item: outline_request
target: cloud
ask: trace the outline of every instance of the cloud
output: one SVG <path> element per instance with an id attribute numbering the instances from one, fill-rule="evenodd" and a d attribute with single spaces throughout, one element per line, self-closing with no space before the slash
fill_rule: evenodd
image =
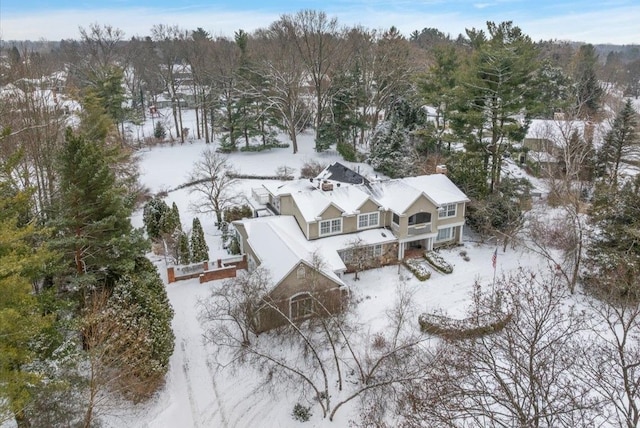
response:
<path id="1" fill-rule="evenodd" d="M 404 35 L 428 27 L 436 28 L 455 37 L 467 28 L 484 28 L 486 20 L 498 22 L 511 20 L 534 40 L 551 39 L 581 41 L 592 43 L 605 43 L 628 44 L 637 43 L 640 32 L 640 6 L 626 3 L 596 11 L 555 10 L 556 16 L 540 17 L 541 7 L 535 15 L 520 3 L 509 0 L 497 0 L 514 6 L 518 4 L 519 8 L 497 7 L 486 8 L 460 7 L 450 12 L 433 4 L 428 7 L 417 2 L 392 2 L 384 6 L 376 1 L 355 3 L 348 1 L 342 2 L 340 6 L 322 9 L 330 16 L 337 16 L 342 25 L 360 25 L 372 29 L 386 29 L 395 25 Z M 88 10 L 74 10 L 35 12 L 28 15 L 2 14 L 0 24 L 0 37 L 5 40 L 53 40 L 79 38 L 78 26 L 87 27 L 91 23 L 108 24 L 124 31 L 127 38 L 136 35 L 147 36 L 154 24 L 178 25 L 182 28 L 191 30 L 201 27 L 212 34 L 231 36 L 238 29 L 250 31 L 267 26 L 289 10 L 275 11 L 266 10 L 238 11 L 209 7 L 186 7 L 173 9 L 132 8 Z"/>

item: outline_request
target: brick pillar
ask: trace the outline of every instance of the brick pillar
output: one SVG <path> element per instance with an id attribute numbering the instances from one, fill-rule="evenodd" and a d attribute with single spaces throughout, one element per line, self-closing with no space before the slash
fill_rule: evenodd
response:
<path id="1" fill-rule="evenodd" d="M 175 276 L 174 267 L 168 267 L 167 269 L 168 283 L 172 283 L 175 282 Z"/>

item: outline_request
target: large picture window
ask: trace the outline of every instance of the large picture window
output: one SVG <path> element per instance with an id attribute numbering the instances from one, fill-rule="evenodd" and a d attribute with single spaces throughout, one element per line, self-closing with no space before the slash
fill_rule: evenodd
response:
<path id="1" fill-rule="evenodd" d="M 374 212 L 372 213 L 362 214 L 358 216 L 358 227 L 359 229 L 375 227 L 379 226 L 379 212 Z"/>
<path id="2" fill-rule="evenodd" d="M 301 293 L 294 296 L 290 298 L 290 318 L 293 320 L 305 318 L 311 316 L 313 313 L 313 300 L 312 296 L 308 293 Z"/>
<path id="3" fill-rule="evenodd" d="M 441 207 L 438 214 L 438 218 L 444 218 L 455 217 L 456 215 L 456 208 L 457 204 L 446 204 Z"/>
<path id="4" fill-rule="evenodd" d="M 342 219 L 340 218 L 338 219 L 325 220 L 320 222 L 320 228 L 319 232 L 320 236 L 341 233 L 342 231 Z"/>
<path id="5" fill-rule="evenodd" d="M 451 240 L 453 236 L 453 228 L 449 227 L 449 228 L 438 229 L 438 234 L 436 240 L 437 241 L 444 241 Z"/>

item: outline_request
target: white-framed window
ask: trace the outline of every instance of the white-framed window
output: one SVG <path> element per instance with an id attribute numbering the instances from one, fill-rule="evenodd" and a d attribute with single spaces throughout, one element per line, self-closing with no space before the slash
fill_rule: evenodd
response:
<path id="1" fill-rule="evenodd" d="M 306 276 L 306 270 L 304 265 L 300 265 L 297 269 L 297 279 L 304 279 Z"/>
<path id="2" fill-rule="evenodd" d="M 337 219 L 332 219 L 328 220 L 320 221 L 320 225 L 319 232 L 320 236 L 341 233 L 342 231 L 342 217 Z"/>
<path id="3" fill-rule="evenodd" d="M 373 250 L 373 256 L 376 257 L 380 257 L 382 254 L 382 244 L 375 244 Z"/>
<path id="4" fill-rule="evenodd" d="M 399 215 L 395 213 L 393 213 L 392 220 L 395 225 L 399 225 Z"/>
<path id="5" fill-rule="evenodd" d="M 453 230 L 452 226 L 447 228 L 439 229 L 438 234 L 436 238 L 436 241 L 444 241 L 451 240 L 453 236 Z"/>
<path id="6" fill-rule="evenodd" d="M 358 215 L 358 229 L 377 227 L 379 226 L 379 212 L 371 212 L 373 213 L 362 214 Z"/>
<path id="7" fill-rule="evenodd" d="M 290 319 L 294 320 L 308 317 L 313 314 L 313 300 L 312 296 L 308 293 L 300 293 L 295 295 L 290 298 Z"/>
<path id="8" fill-rule="evenodd" d="M 456 215 L 456 210 L 457 204 L 453 203 L 455 204 L 447 204 L 442 206 L 438 213 L 438 218 L 444 218 L 455 217 Z"/>

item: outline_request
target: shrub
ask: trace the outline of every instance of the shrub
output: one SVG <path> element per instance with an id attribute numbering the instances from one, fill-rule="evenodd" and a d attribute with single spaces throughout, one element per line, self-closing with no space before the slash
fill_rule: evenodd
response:
<path id="1" fill-rule="evenodd" d="M 249 218 L 253 217 L 253 212 L 250 206 L 245 204 L 239 206 L 235 206 L 228 208 L 224 209 L 223 213 L 224 213 L 223 217 L 228 224 L 236 220 L 240 220 L 244 218 Z"/>
<path id="2" fill-rule="evenodd" d="M 296 420 L 301 422 L 305 422 L 309 420 L 312 415 L 309 407 L 304 406 L 297 402 L 294 406 L 292 413 L 292 417 Z"/>
<path id="3" fill-rule="evenodd" d="M 453 270 L 453 266 L 446 261 L 440 255 L 433 251 L 428 251 L 424 253 L 424 258 L 435 268 L 439 271 L 446 274 L 450 274 Z"/>
<path id="4" fill-rule="evenodd" d="M 357 162 L 357 155 L 356 151 L 352 145 L 348 143 L 337 143 L 337 149 L 338 153 L 343 157 L 345 161 L 352 162 Z"/>
<path id="5" fill-rule="evenodd" d="M 304 163 L 300 170 L 300 178 L 314 178 L 327 167 L 316 160 L 309 160 Z"/>
<path id="6" fill-rule="evenodd" d="M 407 259 L 402 263 L 421 281 L 425 281 L 431 277 L 431 271 L 422 263 L 418 260 L 414 259 Z"/>
<path id="7" fill-rule="evenodd" d="M 418 320 L 420 327 L 423 332 L 439 336 L 450 340 L 476 338 L 500 331 L 509 323 L 512 318 L 512 313 L 507 313 L 499 312 L 494 314 L 487 314 L 479 319 L 472 318 L 462 319 L 455 319 L 439 314 L 433 314 L 424 313 L 419 316 Z"/>
<path id="8" fill-rule="evenodd" d="M 288 148 L 290 144 L 286 143 L 281 143 L 273 142 L 265 144 L 258 145 L 254 145 L 244 146 L 240 148 L 240 152 L 258 152 L 275 148 Z"/>
<path id="9" fill-rule="evenodd" d="M 158 121 L 155 125 L 154 130 L 154 137 L 159 140 L 164 140 L 166 136 L 166 130 L 162 122 Z"/>

